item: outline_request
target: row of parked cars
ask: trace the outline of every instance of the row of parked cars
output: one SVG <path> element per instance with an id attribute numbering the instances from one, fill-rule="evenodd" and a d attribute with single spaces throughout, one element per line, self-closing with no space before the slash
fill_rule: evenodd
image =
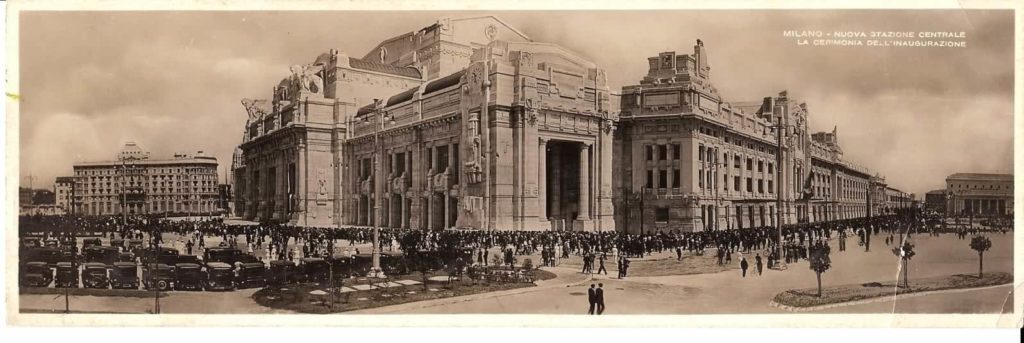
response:
<path id="1" fill-rule="evenodd" d="M 24 240 L 20 252 L 21 266 L 19 276 L 20 285 L 24 287 L 49 287 L 72 288 L 79 287 L 103 289 L 124 289 L 193 290 L 228 290 L 307 282 L 326 282 L 332 275 L 338 280 L 355 275 L 363 275 L 369 270 L 371 258 L 368 254 L 342 258 L 304 258 L 297 263 L 279 260 L 266 264 L 255 257 L 233 248 L 221 247 L 206 248 L 202 257 L 182 255 L 174 248 L 145 248 L 116 239 L 105 245 L 98 239 L 86 239 L 80 254 L 73 244 L 60 245 L 42 244 L 38 241 Z M 381 258 L 387 272 L 403 274 L 408 272 L 399 256 L 385 256 Z"/>

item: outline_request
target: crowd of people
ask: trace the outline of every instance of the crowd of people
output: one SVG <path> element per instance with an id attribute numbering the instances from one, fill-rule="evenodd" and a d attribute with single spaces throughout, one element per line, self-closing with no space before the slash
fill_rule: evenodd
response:
<path id="1" fill-rule="evenodd" d="M 839 251 L 845 251 L 848 237 L 858 237 L 858 245 L 870 250 L 871 236 L 881 232 L 919 233 L 938 230 L 914 213 L 872 218 L 784 226 L 781 231 L 772 226 L 696 232 L 661 231 L 643 234 L 619 232 L 440 230 L 379 229 L 379 240 L 383 250 L 400 251 L 408 254 L 424 251 L 468 252 L 480 264 L 489 264 L 490 249 L 500 248 L 500 264 L 513 264 L 514 256 L 540 253 L 542 266 L 552 266 L 571 255 L 584 257 L 583 273 L 607 273 L 604 263 L 609 258 L 618 266 L 621 274 L 628 269 L 629 259 L 673 250 L 680 261 L 684 252 L 699 255 L 714 248 L 719 264 L 729 264 L 736 253 L 764 252 L 766 265 L 770 268 L 781 261 L 793 263 L 806 258 L 811 243 L 838 238 Z M 22 234 L 41 233 L 45 236 L 103 235 L 110 238 L 133 239 L 147 239 L 149 244 L 163 244 L 164 234 L 170 233 L 180 241 L 175 245 L 202 252 L 210 237 L 219 237 L 222 244 L 250 252 L 261 250 L 271 259 L 294 259 L 304 257 L 319 257 L 334 254 L 339 244 L 352 246 L 345 253 L 361 253 L 354 246 L 373 242 L 374 229 L 369 227 L 346 227 L 342 228 L 302 227 L 276 223 L 236 224 L 217 218 L 190 220 L 170 220 L 153 216 L 106 217 L 64 216 L 23 216 L 18 224 Z M 884 241 L 891 244 L 891 237 Z"/>

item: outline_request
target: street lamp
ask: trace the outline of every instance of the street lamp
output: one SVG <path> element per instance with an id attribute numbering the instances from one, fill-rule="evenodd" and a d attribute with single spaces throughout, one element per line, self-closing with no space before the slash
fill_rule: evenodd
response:
<path id="1" fill-rule="evenodd" d="M 766 130 L 771 129 L 775 132 L 777 141 L 776 149 L 775 153 L 776 159 L 775 177 L 776 181 L 776 225 L 777 231 L 776 256 L 780 259 L 774 265 L 780 270 L 786 270 L 786 265 L 784 264 L 782 244 L 783 242 L 782 223 L 783 219 L 782 215 L 783 201 L 782 183 L 783 159 L 783 144 L 782 139 L 784 130 L 791 127 L 795 128 L 795 125 L 783 124 L 781 115 L 780 114 L 775 125 L 766 126 Z"/>
<path id="2" fill-rule="evenodd" d="M 378 278 L 385 277 L 380 264 L 380 227 L 381 223 L 380 212 L 380 200 L 382 196 L 382 188 L 384 184 L 379 178 L 382 174 L 380 167 L 380 159 L 383 158 L 383 150 L 380 144 L 379 139 L 380 131 L 384 129 L 385 123 L 394 123 L 394 117 L 383 111 L 384 104 L 382 100 L 378 99 L 374 99 L 374 112 L 363 117 L 362 120 L 366 124 L 374 120 L 373 149 L 372 155 L 373 165 L 374 204 L 373 211 L 373 237 L 372 260 L 372 266 L 368 276 Z M 369 118 L 372 114 L 373 119 Z"/>

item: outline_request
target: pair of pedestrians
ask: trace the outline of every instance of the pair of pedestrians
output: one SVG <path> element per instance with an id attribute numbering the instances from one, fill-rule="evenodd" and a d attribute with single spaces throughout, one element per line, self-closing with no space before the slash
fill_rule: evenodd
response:
<path id="1" fill-rule="evenodd" d="M 596 289 L 593 283 L 588 290 L 588 297 L 589 307 L 588 314 L 593 315 L 595 314 L 599 315 L 603 314 L 605 309 L 604 296 L 603 283 L 599 283 Z"/>

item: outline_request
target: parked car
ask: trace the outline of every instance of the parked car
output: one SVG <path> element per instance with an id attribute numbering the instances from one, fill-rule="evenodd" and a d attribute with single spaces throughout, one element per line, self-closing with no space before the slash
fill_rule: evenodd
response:
<path id="1" fill-rule="evenodd" d="M 175 272 L 174 289 L 179 290 L 203 290 L 204 275 L 199 264 L 193 263 L 177 263 L 174 268 Z"/>
<path id="2" fill-rule="evenodd" d="M 134 262 L 115 262 L 110 270 L 110 275 L 109 280 L 112 288 L 117 289 L 138 289 L 139 285 L 139 282 L 137 266 Z"/>
<path id="3" fill-rule="evenodd" d="M 206 265 L 206 281 L 205 290 L 233 290 L 235 287 L 235 281 L 236 277 L 231 265 L 223 262 L 208 262 Z"/>
<path id="4" fill-rule="evenodd" d="M 171 266 L 177 263 L 180 255 L 179 251 L 177 249 L 166 247 L 160 247 L 158 248 L 148 248 L 142 249 L 140 253 L 138 253 L 142 260 L 142 264 L 149 264 L 154 262 Z"/>
<path id="5" fill-rule="evenodd" d="M 59 249 L 52 247 L 40 247 L 36 248 L 29 248 L 22 251 L 22 255 L 18 258 L 23 261 L 45 262 L 50 268 L 56 267 L 56 264 L 64 259 L 63 255 Z"/>
<path id="6" fill-rule="evenodd" d="M 242 263 L 238 269 L 237 274 L 237 282 L 238 288 L 247 288 L 264 287 L 266 284 L 266 280 L 267 268 L 262 262 L 249 262 L 247 263 Z"/>
<path id="7" fill-rule="evenodd" d="M 19 282 L 22 286 L 29 287 L 48 287 L 53 280 L 53 271 L 50 267 L 47 262 L 39 261 L 32 261 L 24 264 L 21 269 Z"/>
<path id="8" fill-rule="evenodd" d="M 143 241 L 140 239 L 131 239 L 126 243 L 128 243 L 127 250 L 135 254 L 139 254 L 137 252 L 143 248 Z"/>
<path id="9" fill-rule="evenodd" d="M 109 287 L 108 265 L 101 262 L 88 262 L 83 265 L 82 276 L 82 283 L 85 288 L 100 288 L 105 289 Z"/>
<path id="10" fill-rule="evenodd" d="M 293 274 L 295 266 L 294 262 L 283 260 L 275 260 L 270 262 L 270 266 L 267 279 L 267 283 L 273 285 L 284 285 L 293 281 Z"/>
<path id="11" fill-rule="evenodd" d="M 102 246 L 102 240 L 99 238 L 89 238 L 83 240 L 83 249 L 88 247 L 95 246 Z"/>
<path id="12" fill-rule="evenodd" d="M 107 265 L 111 265 L 119 260 L 120 256 L 120 252 L 115 247 L 105 246 L 98 246 L 94 245 L 83 248 L 83 257 L 86 262 L 98 262 Z"/>
<path id="13" fill-rule="evenodd" d="M 149 263 L 151 264 L 144 265 L 142 281 L 145 288 L 147 289 L 151 289 L 155 288 L 161 291 L 165 291 L 170 289 L 175 277 L 173 268 L 167 264 L 159 263 Z"/>
<path id="14" fill-rule="evenodd" d="M 302 258 L 298 267 L 296 278 L 297 282 L 322 282 L 327 281 L 329 275 L 330 269 L 329 263 L 325 260 L 321 258 Z"/>
<path id="15" fill-rule="evenodd" d="M 55 287 L 66 288 L 78 288 L 79 279 L 78 266 L 71 262 L 58 262 L 56 268 L 55 282 L 56 281 Z"/>
<path id="16" fill-rule="evenodd" d="M 218 247 L 205 248 L 203 259 L 205 263 L 218 262 L 225 263 L 234 268 L 235 263 L 241 261 L 244 254 L 239 250 L 234 248 Z"/>
<path id="17" fill-rule="evenodd" d="M 124 243 L 126 242 L 122 239 L 111 239 L 109 242 L 109 246 L 117 248 L 124 248 Z"/>

